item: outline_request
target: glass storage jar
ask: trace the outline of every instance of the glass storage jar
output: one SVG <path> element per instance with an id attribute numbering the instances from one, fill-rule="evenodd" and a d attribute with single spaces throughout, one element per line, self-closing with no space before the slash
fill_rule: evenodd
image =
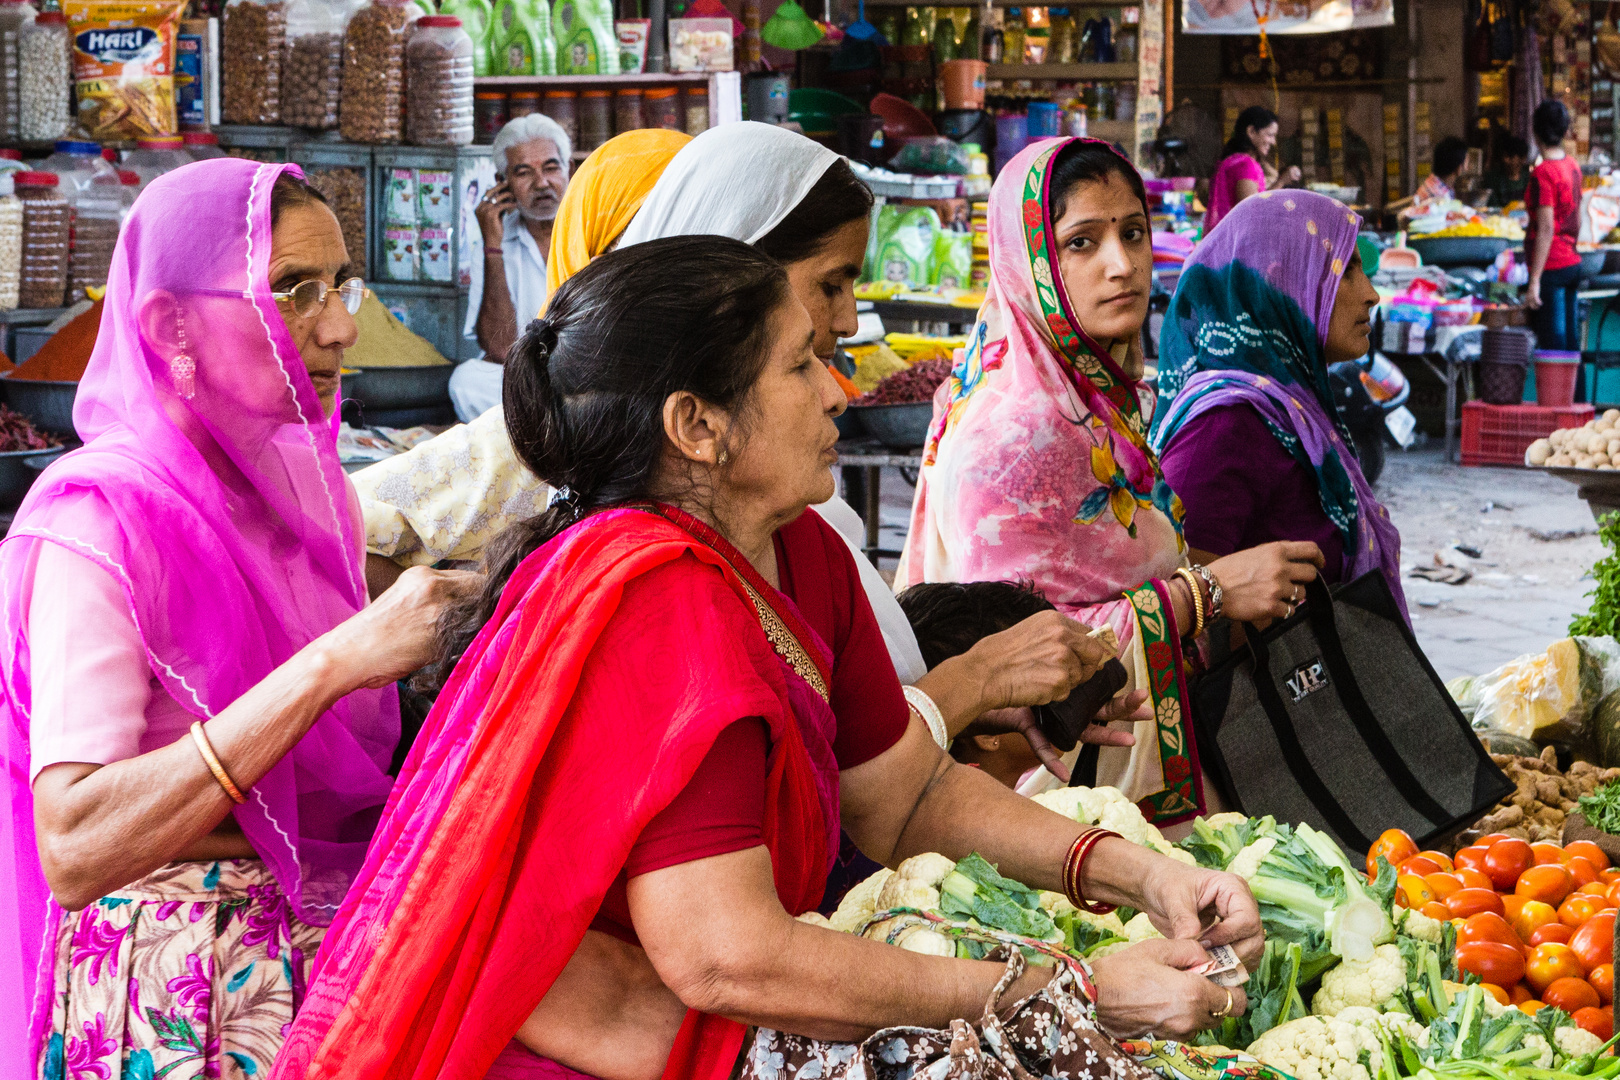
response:
<path id="1" fill-rule="evenodd" d="M 20 64 L 19 49 L 21 30 L 34 22 L 37 10 L 24 0 L 0 0 L 0 139 L 13 140 L 19 139 L 20 100 Z"/>
<path id="2" fill-rule="evenodd" d="M 46 12 L 19 30 L 19 111 L 18 138 L 24 141 L 51 141 L 62 137 L 70 126 L 71 66 L 71 36 L 65 17 L 59 12 Z"/>
<path id="3" fill-rule="evenodd" d="M 352 13 L 345 31 L 343 72 L 341 81 L 339 129 L 345 141 L 376 144 L 398 144 L 403 133 L 404 45 L 410 26 L 423 12 L 412 0 L 374 0 Z"/>
<path id="4" fill-rule="evenodd" d="M 274 125 L 280 123 L 281 66 L 286 34 L 286 4 L 281 0 L 229 0 L 224 9 L 220 48 L 222 73 L 221 112 L 224 122 L 230 124 Z"/>
<path id="5" fill-rule="evenodd" d="M 312 130 L 334 130 L 338 125 L 345 10 L 327 0 L 288 0 L 286 23 L 286 46 L 282 64 L 281 123 Z"/>
<path id="6" fill-rule="evenodd" d="M 542 111 L 562 127 L 569 138 L 571 145 L 577 145 L 579 134 L 577 115 L 578 92 L 563 90 L 546 90 L 541 107 Z"/>
<path id="7" fill-rule="evenodd" d="M 611 91 L 598 89 L 588 89 L 581 92 L 579 112 L 579 138 L 574 146 L 576 150 L 587 153 L 596 149 L 613 135 L 613 107 Z"/>
<path id="8" fill-rule="evenodd" d="M 491 143 L 507 121 L 507 95 L 500 92 L 485 91 L 474 93 L 474 120 L 475 140 L 478 144 L 487 145 Z"/>
<path id="9" fill-rule="evenodd" d="M 642 104 L 642 120 L 646 127 L 680 130 L 684 127 L 683 119 L 679 114 L 678 90 L 674 87 L 659 87 L 645 91 Z"/>

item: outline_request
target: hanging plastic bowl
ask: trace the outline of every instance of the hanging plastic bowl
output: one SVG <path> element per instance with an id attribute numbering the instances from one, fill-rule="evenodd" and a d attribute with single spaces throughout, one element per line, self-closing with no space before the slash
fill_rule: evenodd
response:
<path id="1" fill-rule="evenodd" d="M 905 138 L 914 137 L 934 136 L 939 133 L 928 116 L 910 103 L 892 94 L 880 93 L 872 98 L 870 112 L 883 117 L 885 135 L 890 142 L 897 144 Z"/>

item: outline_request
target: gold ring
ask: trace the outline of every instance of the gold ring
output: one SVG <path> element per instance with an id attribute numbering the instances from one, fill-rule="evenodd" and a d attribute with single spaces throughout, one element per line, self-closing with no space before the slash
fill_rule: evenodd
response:
<path id="1" fill-rule="evenodd" d="M 1225 988 L 1227 997 L 1225 1006 L 1220 1011 L 1212 1012 L 1212 1017 L 1216 1019 L 1223 1019 L 1230 1016 L 1234 1007 L 1235 1003 L 1234 997 L 1230 988 Z"/>

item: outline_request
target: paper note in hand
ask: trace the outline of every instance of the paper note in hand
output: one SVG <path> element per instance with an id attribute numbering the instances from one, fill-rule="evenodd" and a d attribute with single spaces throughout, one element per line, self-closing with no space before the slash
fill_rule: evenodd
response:
<path id="1" fill-rule="evenodd" d="M 1226 945 L 1216 945 L 1207 950 L 1212 958 L 1200 973 L 1204 975 L 1217 985 L 1224 987 L 1233 987 L 1241 985 L 1248 981 L 1249 973 L 1230 946 Z"/>

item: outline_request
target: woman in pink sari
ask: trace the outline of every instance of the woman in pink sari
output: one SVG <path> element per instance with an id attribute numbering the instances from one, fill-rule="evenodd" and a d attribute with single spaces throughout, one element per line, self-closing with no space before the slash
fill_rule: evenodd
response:
<path id="1" fill-rule="evenodd" d="M 316 948 L 360 865 L 391 783 L 387 769 L 401 730 L 393 681 L 428 660 L 435 614 L 452 579 L 425 570 L 367 609 L 358 504 L 337 462 L 333 425 L 343 349 L 352 344 L 363 283 L 350 277 L 338 222 L 295 167 L 221 159 L 187 166 L 151 183 L 125 225 L 115 254 L 99 336 L 75 403 L 75 424 L 86 445 L 48 468 L 26 499 L 0 549 L 0 680 L 6 778 L 0 810 L 0 1077 L 69 1080 L 266 1074 L 299 1004 Z"/>
<path id="2" fill-rule="evenodd" d="M 1116 634 L 1133 689 L 1147 689 L 1155 719 L 1136 723 L 1136 746 L 1101 748 L 1096 782 L 1118 787 L 1157 825 L 1175 824 L 1198 814 L 1207 804 L 1187 714 L 1184 651 L 1215 613 L 1250 621 L 1289 614 L 1322 559 L 1314 544 L 1271 544 L 1191 566 L 1182 532 L 1182 503 L 1166 484 L 1145 438 L 1154 397 L 1141 382 L 1140 330 L 1147 313 L 1152 254 L 1141 177 L 1110 145 L 1093 139 L 1038 141 L 1008 162 L 992 190 L 989 213 L 991 282 L 967 349 L 935 397 L 935 413 L 897 584 L 937 581 L 1028 580 L 1063 613 Z M 1029 795 L 1059 781 L 1043 767 L 1019 788 Z"/>

